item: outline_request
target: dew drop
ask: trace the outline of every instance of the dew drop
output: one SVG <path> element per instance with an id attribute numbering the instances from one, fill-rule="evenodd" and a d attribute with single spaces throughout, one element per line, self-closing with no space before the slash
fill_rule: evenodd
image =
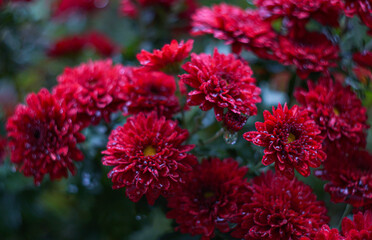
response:
<path id="1" fill-rule="evenodd" d="M 228 130 L 225 130 L 223 137 L 226 143 L 232 145 L 233 145 L 237 142 L 238 134 L 237 132 L 232 132 Z"/>

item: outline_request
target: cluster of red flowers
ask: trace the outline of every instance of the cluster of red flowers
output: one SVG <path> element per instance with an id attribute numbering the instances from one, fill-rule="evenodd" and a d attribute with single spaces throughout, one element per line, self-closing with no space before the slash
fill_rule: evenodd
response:
<path id="1" fill-rule="evenodd" d="M 109 57 L 120 50 L 120 47 L 114 43 L 105 35 L 99 32 L 91 32 L 86 34 L 69 36 L 58 40 L 54 43 L 53 43 L 48 52 L 48 55 L 52 57 L 58 57 L 70 55 L 75 55 L 81 52 L 85 49 L 92 49 L 97 53 L 105 57 Z"/>

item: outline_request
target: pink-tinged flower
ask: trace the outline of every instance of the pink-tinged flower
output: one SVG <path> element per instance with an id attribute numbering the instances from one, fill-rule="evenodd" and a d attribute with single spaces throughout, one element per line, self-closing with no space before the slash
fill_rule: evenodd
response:
<path id="1" fill-rule="evenodd" d="M 171 210 L 167 213 L 167 217 L 174 219 L 179 225 L 176 229 L 184 233 L 188 233 L 194 235 L 202 235 L 204 239 L 209 239 L 214 237 L 215 228 L 222 232 L 228 232 L 230 229 L 229 224 L 236 214 L 239 208 L 239 196 L 247 191 L 246 184 L 244 177 L 247 172 L 245 167 L 240 168 L 237 162 L 231 158 L 222 160 L 215 158 L 209 159 L 204 159 L 201 164 L 194 167 L 192 172 L 187 175 L 184 184 L 168 198 L 168 206 Z"/>
<path id="2" fill-rule="evenodd" d="M 142 69 L 128 68 L 124 75 L 126 76 L 125 83 L 123 89 L 123 94 L 125 97 L 125 103 L 123 107 L 123 112 L 125 116 L 142 112 L 149 112 L 156 111 L 159 116 L 165 116 L 170 119 L 173 115 L 181 110 L 178 99 L 175 94 L 176 89 L 176 85 L 174 77 L 161 72 L 147 71 Z"/>
<path id="3" fill-rule="evenodd" d="M 66 68 L 63 74 L 57 77 L 58 85 L 54 88 L 53 93 L 60 101 L 65 101 L 69 108 L 77 109 L 76 110 L 78 114 L 77 120 L 84 126 L 91 124 L 98 124 L 102 117 L 106 122 L 110 121 L 110 114 L 118 110 L 120 106 L 124 103 L 123 96 L 121 93 L 124 75 L 120 69 L 124 67 L 114 67 L 111 60 L 106 60 L 104 61 L 99 61 L 84 63 L 74 68 Z"/>
<path id="4" fill-rule="evenodd" d="M 251 189 L 251 194 L 241 195 L 245 198 L 243 206 L 239 210 L 239 214 L 235 221 L 237 225 L 232 233 L 232 236 L 240 239 L 251 240 L 270 240 L 287 239 L 298 240 L 302 237 L 312 237 L 323 225 L 330 221 L 326 214 L 327 211 L 323 202 L 317 200 L 315 195 L 310 187 L 296 179 L 290 180 L 283 176 L 275 175 L 270 171 L 268 172 L 257 177 L 252 180 Z"/>
<path id="5" fill-rule="evenodd" d="M 275 170 L 291 179 L 294 177 L 294 169 L 307 178 L 310 174 L 310 167 L 315 168 L 319 167 L 326 157 L 326 155 L 322 150 L 322 142 L 323 138 L 320 135 L 321 132 L 316 124 L 308 115 L 307 110 L 301 110 L 295 105 L 289 110 L 286 103 L 283 108 L 280 103 L 277 109 L 272 108 L 273 114 L 266 110 L 263 112 L 264 122 L 257 122 L 255 124 L 257 131 L 248 132 L 243 135 L 246 140 L 260 146 L 265 147 L 262 163 L 267 166 L 275 162 Z"/>
<path id="6" fill-rule="evenodd" d="M 270 56 L 267 52 L 272 48 L 275 43 L 276 35 L 272 28 L 270 23 L 263 21 L 257 11 L 247 11 L 235 6 L 222 3 L 223 4 L 215 5 L 212 8 L 206 7 L 199 8 L 192 17 L 192 34 L 195 35 L 212 34 L 215 38 L 223 40 L 228 44 L 231 44 L 234 52 L 239 54 L 242 48 L 246 48 L 254 52 L 261 57 L 270 58 Z"/>
<path id="7" fill-rule="evenodd" d="M 331 228 L 327 225 L 323 225 L 321 229 L 316 233 L 315 237 L 311 239 L 307 237 L 303 237 L 299 240 L 344 240 L 346 239 L 342 236 L 340 234 L 338 230 L 339 229 L 329 229 Z"/>
<path id="8" fill-rule="evenodd" d="M 177 122 L 168 120 L 164 117 L 158 117 L 156 113 L 152 113 L 147 115 L 141 113 L 137 115 L 129 118 L 124 126 L 116 128 L 111 134 L 107 146 L 107 150 L 103 151 L 103 164 L 107 166 L 115 166 L 107 176 L 112 179 L 114 189 L 126 187 L 126 194 L 128 198 L 135 202 L 139 201 L 142 196 L 146 195 L 149 204 L 153 205 L 156 199 L 161 195 L 166 195 L 173 191 L 179 184 L 183 183 L 186 176 L 192 169 L 192 165 L 196 164 L 196 158 L 188 153 L 194 146 L 192 145 L 182 145 L 188 137 L 188 131 L 178 127 Z"/>
<path id="9" fill-rule="evenodd" d="M 346 240 L 367 240 L 372 239 L 372 211 L 368 210 L 367 212 L 361 213 L 361 212 L 354 215 L 353 220 L 349 219 L 350 218 L 345 217 L 342 222 L 342 232 L 343 234 L 346 238 Z"/>
<path id="10" fill-rule="evenodd" d="M 134 18 L 138 16 L 138 11 L 139 13 L 138 7 L 131 1 L 133 0 L 121 0 L 120 5 L 120 12 L 123 16 L 127 16 L 131 18 Z"/>
<path id="11" fill-rule="evenodd" d="M 1 135 L 0 137 L 0 164 L 1 164 L 6 156 L 7 151 L 7 147 L 8 143 L 7 139 L 2 137 Z"/>
<path id="12" fill-rule="evenodd" d="M 54 15 L 57 16 L 65 15 L 74 12 L 81 12 L 88 13 L 96 10 L 101 9 L 106 7 L 109 1 L 107 0 L 58 0 L 55 4 Z"/>
<path id="13" fill-rule="evenodd" d="M 329 68 L 337 66 L 339 47 L 335 45 L 323 34 L 315 32 L 306 32 L 299 37 L 293 38 L 286 36 L 279 36 L 278 48 L 273 50 L 277 58 L 276 60 L 285 65 L 294 65 L 297 69 L 297 74 L 303 79 L 307 78 L 310 73 L 317 72 L 323 73 L 325 75 L 329 73 Z"/>
<path id="14" fill-rule="evenodd" d="M 349 153 L 336 153 L 328 154 L 327 162 L 325 161 L 323 169 L 315 171 L 315 175 L 325 180 L 329 181 L 324 187 L 327 192 L 331 195 L 331 200 L 336 203 L 345 202 L 356 207 L 363 207 L 372 204 L 372 155 L 364 150 L 360 150 Z"/>
<path id="15" fill-rule="evenodd" d="M 9 139 L 9 148 L 11 152 L 11 162 L 15 164 L 18 170 L 26 176 L 33 176 L 35 184 L 39 184 L 42 180 L 45 174 L 49 174 L 51 180 L 68 177 L 68 172 L 75 174 L 76 170 L 73 161 L 79 161 L 83 160 L 83 155 L 76 145 L 84 140 L 84 136 L 79 132 L 80 128 L 75 122 L 76 113 L 67 108 L 65 104 L 58 101 L 46 89 L 42 89 L 39 93 L 28 95 L 26 99 L 27 105 L 18 105 L 14 114 L 8 121 L 6 127 Z"/>
<path id="16" fill-rule="evenodd" d="M 343 0 L 342 2 L 345 13 L 348 17 L 352 17 L 357 14 L 364 23 L 370 28 L 372 28 L 372 0 Z"/>
<path id="17" fill-rule="evenodd" d="M 188 40 L 185 44 L 182 40 L 179 44 L 176 40 L 172 40 L 170 44 L 165 44 L 161 50 L 154 50 L 152 54 L 144 50 L 141 51 L 141 53 L 137 54 L 137 58 L 141 65 L 143 65 L 146 70 L 153 71 L 162 71 L 168 73 L 179 72 L 182 61 L 188 57 L 193 46 L 193 40 Z"/>
<path id="18" fill-rule="evenodd" d="M 112 55 L 117 52 L 120 48 L 113 43 L 107 36 L 101 33 L 97 32 L 93 32 L 85 34 L 69 36 L 56 41 L 50 48 L 47 54 L 52 57 L 57 57 L 77 54 L 81 52 L 85 49 L 92 49 L 97 53 L 103 56 L 107 57 Z"/>
<path id="19" fill-rule="evenodd" d="M 221 54 L 215 49 L 213 56 L 208 55 L 203 53 L 198 55 L 194 54 L 191 55 L 191 61 L 183 65 L 183 69 L 188 73 L 180 76 L 181 81 L 195 89 L 188 93 L 187 104 L 193 106 L 199 105 L 201 110 L 206 111 L 214 108 L 216 119 L 222 122 L 225 108 L 237 114 L 250 116 L 258 114 L 256 104 L 261 102 L 260 93 L 260 89 L 255 84 L 255 80 L 252 76 L 252 70 L 247 64 L 242 61 L 237 59 L 231 54 L 227 55 Z"/>
<path id="20" fill-rule="evenodd" d="M 368 130 L 366 108 L 362 106 L 362 102 L 355 93 L 348 87 L 344 87 L 338 82 L 334 82 L 329 78 L 322 78 L 316 85 L 309 80 L 308 85 L 309 90 L 297 89 L 294 95 L 303 108 L 307 110 L 310 116 L 316 123 L 321 131 L 321 134 L 325 139 L 324 145 L 329 151 L 335 148 L 338 151 L 349 151 L 350 148 L 364 147 L 366 143 L 366 130 Z"/>
<path id="21" fill-rule="evenodd" d="M 353 58 L 354 62 L 361 66 L 366 67 L 372 68 L 372 52 L 364 52 L 362 53 L 355 53 L 353 54 Z"/>
<path id="22" fill-rule="evenodd" d="M 285 17 L 293 21 L 306 22 L 313 18 L 326 25 L 338 26 L 338 19 L 341 8 L 340 4 L 337 2 L 333 3 L 332 1 L 328 0 L 255 0 L 254 2 L 256 6 L 258 6 L 261 14 L 264 18 L 273 19 L 281 18 Z"/>

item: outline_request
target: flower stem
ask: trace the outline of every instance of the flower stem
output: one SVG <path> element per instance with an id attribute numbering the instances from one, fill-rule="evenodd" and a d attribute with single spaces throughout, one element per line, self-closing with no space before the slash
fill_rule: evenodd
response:
<path id="1" fill-rule="evenodd" d="M 342 222 L 342 221 L 346 216 L 347 218 L 347 216 L 350 212 L 352 208 L 353 207 L 349 204 L 347 204 L 344 211 L 342 216 L 341 217 L 339 221 L 339 223 L 337 227 L 339 229 L 340 229 Z"/>

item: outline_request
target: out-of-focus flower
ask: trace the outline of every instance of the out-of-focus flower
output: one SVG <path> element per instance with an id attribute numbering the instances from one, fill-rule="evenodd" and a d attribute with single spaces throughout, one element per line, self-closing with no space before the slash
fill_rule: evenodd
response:
<path id="1" fill-rule="evenodd" d="M 68 177 L 68 172 L 75 174 L 76 170 L 73 161 L 79 161 L 83 160 L 83 155 L 76 145 L 84 140 L 84 136 L 79 131 L 79 125 L 75 123 L 76 112 L 68 108 L 65 104 L 60 102 L 51 94 L 46 89 L 42 89 L 39 93 L 28 95 L 26 99 L 27 105 L 18 105 L 14 114 L 8 121 L 6 127 L 9 139 L 9 148 L 11 152 L 11 159 L 12 163 L 16 164 L 17 169 L 26 176 L 33 176 L 35 184 L 39 184 L 42 180 L 45 174 L 49 174 L 51 180 Z"/>
<path id="2" fill-rule="evenodd" d="M 58 57 L 77 54 L 86 49 L 92 49 L 97 53 L 101 55 L 106 57 L 110 56 L 119 51 L 120 47 L 114 43 L 105 35 L 101 33 L 97 32 L 91 32 L 86 34 L 69 36 L 56 41 L 50 48 L 47 54 L 52 57 Z"/>
<path id="3" fill-rule="evenodd" d="M 152 54 L 144 50 L 141 51 L 141 53 L 137 54 L 137 58 L 141 65 L 143 65 L 146 70 L 153 71 L 162 71 L 166 73 L 178 73 L 183 60 L 188 57 L 193 46 L 193 40 L 188 40 L 185 44 L 182 40 L 179 44 L 176 40 L 172 40 L 170 44 L 165 44 L 161 50 L 154 50 Z"/>
<path id="4" fill-rule="evenodd" d="M 315 175 L 325 180 L 329 181 L 325 186 L 325 191 L 330 193 L 332 201 L 337 203 L 341 202 L 345 202 L 357 207 L 363 207 L 372 204 L 372 155 L 364 150 L 354 151 L 354 152 L 345 154 L 343 153 L 338 153 L 328 154 L 327 162 L 325 161 L 323 169 L 315 171 Z"/>
<path id="5" fill-rule="evenodd" d="M 369 210 L 363 213 L 360 212 L 356 214 L 354 214 L 353 220 L 349 219 L 350 218 L 345 217 L 342 222 L 342 232 L 343 234 L 346 238 L 346 240 L 365 240 L 372 239 L 372 211 Z"/>
<path id="6" fill-rule="evenodd" d="M 234 52 L 239 54 L 242 48 L 246 48 L 254 52 L 261 57 L 270 58 L 269 50 L 272 49 L 275 42 L 276 35 L 272 28 L 270 23 L 262 20 L 257 11 L 250 10 L 244 10 L 238 7 L 222 3 L 219 5 L 215 5 L 211 8 L 207 7 L 203 7 L 197 10 L 192 17 L 192 34 L 195 35 L 212 34 L 215 38 L 223 40 L 228 44 L 231 44 Z"/>
<path id="7" fill-rule="evenodd" d="M 133 0 L 122 0 L 120 3 L 120 9 L 119 11 L 121 15 L 131 17 L 129 18 L 134 18 L 138 16 L 138 11 L 139 13 L 137 6 L 131 1 Z"/>
<path id="8" fill-rule="evenodd" d="M 107 150 L 103 151 L 104 156 L 102 161 L 105 166 L 115 166 L 110 172 L 108 177 L 112 179 L 114 189 L 126 187 L 126 194 L 128 198 L 135 202 L 139 201 L 142 196 L 145 194 L 150 205 L 154 204 L 155 200 L 161 195 L 165 196 L 175 189 L 180 183 L 184 183 L 185 175 L 189 173 L 192 169 L 192 165 L 196 164 L 196 158 L 188 153 L 194 146 L 192 145 L 182 145 L 188 137 L 188 131 L 178 127 L 177 123 L 164 117 L 159 117 L 154 112 L 147 115 L 140 113 L 137 115 L 129 118 L 124 126 L 116 128 L 111 134 L 107 146 Z"/>
<path id="9" fill-rule="evenodd" d="M 341 2 L 346 15 L 349 17 L 352 17 L 357 14 L 364 23 L 370 28 L 372 28 L 372 0 L 338 0 Z"/>
<path id="10" fill-rule="evenodd" d="M 354 92 L 348 87 L 344 87 L 338 82 L 334 82 L 329 78 L 322 78 L 317 85 L 310 81 L 308 83 L 309 90 L 297 89 L 294 95 L 303 108 L 309 112 L 309 116 L 315 121 L 321 131 L 321 134 L 325 139 L 324 145 L 330 153 L 334 148 L 337 151 L 349 151 L 350 148 L 364 147 L 366 143 L 366 130 L 368 129 L 367 120 L 367 112 L 366 108 L 362 106 L 362 102 Z"/>
<path id="11" fill-rule="evenodd" d="M 149 112 L 156 111 L 159 116 L 165 116 L 170 119 L 173 115 L 181 110 L 178 99 L 175 94 L 176 88 L 176 83 L 174 77 L 161 72 L 148 71 L 141 69 L 129 68 L 125 74 L 126 78 L 123 90 L 123 95 L 125 98 L 125 103 L 123 107 L 123 112 L 125 116 L 142 112 Z"/>
<path id="12" fill-rule="evenodd" d="M 366 67 L 372 68 L 372 52 L 364 52 L 362 53 L 355 53 L 353 54 L 353 58 L 354 62 L 361 66 Z"/>
<path id="13" fill-rule="evenodd" d="M 7 147 L 8 143 L 7 139 L 1 136 L 0 137 L 0 164 L 2 163 L 6 155 Z"/>
<path id="14" fill-rule="evenodd" d="M 124 76 L 119 70 L 118 68 L 113 67 L 111 60 L 84 63 L 74 68 L 66 68 L 64 72 L 57 78 L 58 84 L 53 91 L 58 100 L 66 102 L 69 108 L 77 109 L 76 110 L 78 114 L 77 120 L 84 126 L 91 124 L 98 124 L 102 118 L 109 123 L 110 119 L 110 114 L 118 110 L 124 103 L 124 96 L 120 93 L 123 88 L 122 83 Z"/>
<path id="15" fill-rule="evenodd" d="M 345 238 L 341 236 L 338 230 L 339 229 L 329 229 L 331 228 L 327 225 L 323 225 L 321 229 L 316 233 L 315 237 L 311 239 L 307 237 L 303 237 L 299 240 L 345 240 Z"/>
<path id="16" fill-rule="evenodd" d="M 306 177 L 310 175 L 310 167 L 316 168 L 325 160 L 326 155 L 322 150 L 322 142 L 323 138 L 320 135 L 321 132 L 316 124 L 308 115 L 307 110 L 301 110 L 295 105 L 289 110 L 286 103 L 283 108 L 280 103 L 277 109 L 273 108 L 273 114 L 266 110 L 264 112 L 264 122 L 257 122 L 255 124 L 257 131 L 248 132 L 243 135 L 246 140 L 251 142 L 256 145 L 265 147 L 262 163 L 267 166 L 275 162 L 275 170 L 291 179 L 294 177 L 294 168 L 302 175 Z"/>
<path id="17" fill-rule="evenodd" d="M 289 180 L 285 177 L 276 175 L 269 171 L 257 177 L 252 180 L 251 190 L 251 194 L 241 195 L 246 198 L 243 205 L 239 210 L 239 214 L 235 221 L 237 225 L 232 233 L 232 236 L 240 239 L 251 240 L 267 240 L 289 239 L 298 240 L 303 236 L 312 237 L 323 225 L 330 221 L 326 214 L 327 211 L 323 202 L 316 200 L 316 196 L 310 187 L 296 179 Z"/>
<path id="18" fill-rule="evenodd" d="M 180 225 L 176 228 L 183 233 L 188 233 L 194 235 L 203 235 L 203 239 L 209 239 L 213 237 L 215 229 L 225 232 L 230 231 L 229 223 L 235 216 L 239 208 L 239 204 L 238 200 L 240 194 L 244 194 L 247 190 L 245 176 L 247 169 L 243 167 L 239 168 L 238 162 L 231 158 L 222 160 L 215 158 L 204 159 L 201 164 L 194 167 L 192 172 L 188 174 L 184 184 L 168 198 L 168 206 L 171 210 L 167 213 L 167 217 L 174 219 Z"/>
<path id="19" fill-rule="evenodd" d="M 59 0 L 55 3 L 54 16 L 58 16 L 67 15 L 70 13 L 75 12 L 80 12 L 87 13 L 92 12 L 96 10 L 104 8 L 108 5 L 109 1 L 110 0 Z"/>
<path id="20" fill-rule="evenodd" d="M 231 54 L 227 55 L 221 54 L 215 49 L 213 56 L 208 55 L 203 53 L 198 55 L 194 54 L 191 55 L 191 61 L 183 65 L 183 69 L 188 73 L 180 76 L 181 81 L 195 89 L 188 93 L 187 105 L 192 106 L 199 106 L 201 110 L 206 111 L 214 108 L 216 118 L 219 122 L 223 120 L 224 108 L 237 114 L 243 114 L 248 116 L 257 115 L 257 109 L 256 104 L 261 101 L 260 95 L 260 89 L 255 85 L 255 80 L 252 76 L 252 70 L 247 64 L 242 61 L 237 59 Z"/>
<path id="21" fill-rule="evenodd" d="M 306 79 L 310 73 L 319 72 L 325 75 L 329 73 L 329 68 L 337 66 L 339 47 L 335 45 L 323 34 L 315 32 L 307 32 L 299 37 L 293 38 L 289 36 L 280 36 L 279 39 L 278 48 L 274 50 L 277 59 L 276 60 L 285 65 L 294 65 L 297 69 L 297 73 L 302 79 Z"/>

